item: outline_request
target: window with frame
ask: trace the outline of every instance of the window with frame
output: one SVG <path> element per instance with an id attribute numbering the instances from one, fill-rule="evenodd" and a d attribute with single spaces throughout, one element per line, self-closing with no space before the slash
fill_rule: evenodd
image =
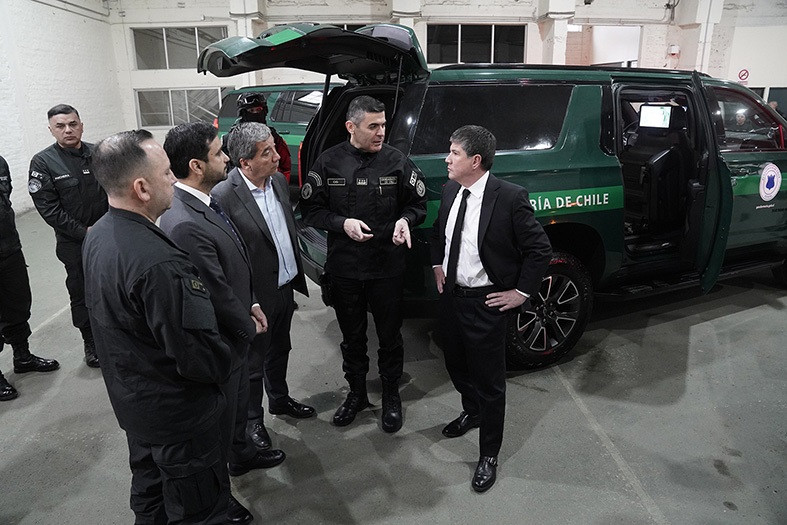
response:
<path id="1" fill-rule="evenodd" d="M 175 126 L 179 124 L 198 121 L 204 121 L 212 124 L 219 113 L 221 98 L 234 88 L 227 87 L 223 88 L 181 89 L 151 90 L 140 90 L 136 92 L 139 127 Z"/>
<path id="2" fill-rule="evenodd" d="M 518 25 L 428 24 L 427 29 L 427 63 L 519 63 L 524 61 L 525 53 L 525 25 Z"/>
<path id="3" fill-rule="evenodd" d="M 730 89 L 715 87 L 710 88 L 718 105 L 718 111 L 712 112 L 715 123 L 717 139 L 721 151 L 746 151 L 777 150 L 784 149 L 784 130 L 768 111 L 753 99 L 741 93 Z"/>
<path id="4" fill-rule="evenodd" d="M 411 154 L 424 154 L 447 153 L 450 135 L 458 128 L 469 123 L 480 125 L 490 130 L 497 137 L 497 150 L 539 150 L 552 148 L 556 143 L 563 126 L 573 85 L 542 85 L 499 84 L 493 85 L 432 86 L 428 88 L 411 149 Z"/>
<path id="5" fill-rule="evenodd" d="M 198 27 L 178 27 L 136 28 L 132 29 L 136 59 L 137 69 L 142 70 L 173 69 L 195 69 L 199 52 L 210 44 L 227 37 L 227 26 L 200 26 Z"/>

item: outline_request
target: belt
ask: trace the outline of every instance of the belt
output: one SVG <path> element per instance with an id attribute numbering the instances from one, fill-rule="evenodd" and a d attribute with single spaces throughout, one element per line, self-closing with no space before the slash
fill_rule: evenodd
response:
<path id="1" fill-rule="evenodd" d="M 453 289 L 453 295 L 465 298 L 474 298 L 483 296 L 499 290 L 497 286 L 493 285 L 478 287 L 466 287 L 456 284 Z"/>

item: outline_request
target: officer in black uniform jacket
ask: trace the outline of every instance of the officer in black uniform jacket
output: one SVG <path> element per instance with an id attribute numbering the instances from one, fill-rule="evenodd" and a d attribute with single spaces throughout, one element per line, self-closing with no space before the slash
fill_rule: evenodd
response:
<path id="1" fill-rule="evenodd" d="M 385 134 L 385 105 L 370 96 L 359 96 L 350 103 L 346 125 L 350 139 L 323 152 L 309 172 L 301 193 L 301 203 L 305 224 L 328 231 L 328 250 L 325 270 L 331 282 L 333 303 L 343 338 L 341 345 L 344 374 L 351 388 L 347 398 L 337 411 L 332 422 L 338 426 L 350 425 L 358 412 L 369 405 L 365 379 L 369 366 L 367 351 L 367 304 L 373 316 L 379 341 L 378 366 L 383 388 L 382 429 L 387 432 L 397 432 L 402 426 L 402 414 L 398 386 L 403 368 L 403 344 L 400 330 L 402 321 L 401 302 L 406 249 L 411 246 L 410 229 L 422 223 L 426 214 L 426 200 L 423 176 L 404 154 L 383 142 Z"/>
<path id="2" fill-rule="evenodd" d="M 60 367 L 57 361 L 38 357 L 29 352 L 28 338 L 31 334 L 29 323 L 31 303 L 32 299 L 25 259 L 21 249 L 21 244 L 15 224 L 15 217 L 10 198 L 12 189 L 11 177 L 6 160 L 0 156 L 0 291 L 0 352 L 6 342 L 12 346 L 14 357 L 14 372 L 18 374 L 33 371 L 41 372 L 55 370 Z M 6 401 L 18 397 L 18 392 L 0 372 L 0 401 Z"/>
<path id="3" fill-rule="evenodd" d="M 229 475 L 221 454 L 219 421 L 226 404 L 219 386 L 230 374 L 231 353 L 219 335 L 216 317 L 208 293 L 186 253 L 180 249 L 153 223 L 172 203 L 174 180 L 165 151 L 146 130 L 122 132 L 99 143 L 94 153 L 96 176 L 109 195 L 110 211 L 88 232 L 84 245 L 84 265 L 86 277 L 86 302 L 93 328 L 101 369 L 118 423 L 127 433 L 132 474 L 131 505 L 138 523 L 224 523 L 227 516 Z"/>
<path id="4" fill-rule="evenodd" d="M 31 159 L 28 188 L 34 204 L 45 221 L 55 230 L 57 258 L 64 264 L 67 273 L 66 286 L 69 293 L 73 325 L 80 330 L 84 341 L 85 360 L 88 366 L 99 367 L 99 362 L 96 356 L 89 320 L 84 300 L 84 275 L 82 270 L 81 247 L 87 231 L 107 210 L 107 196 L 91 172 L 91 157 L 93 145 L 82 141 L 83 125 L 76 109 L 66 104 L 60 104 L 50 109 L 47 113 L 50 131 L 57 142 L 37 154 Z"/>

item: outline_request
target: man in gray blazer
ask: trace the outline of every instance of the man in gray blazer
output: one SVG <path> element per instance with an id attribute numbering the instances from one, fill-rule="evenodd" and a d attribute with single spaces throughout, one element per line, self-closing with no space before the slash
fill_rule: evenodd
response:
<path id="1" fill-rule="evenodd" d="M 315 414 L 314 408 L 301 403 L 290 397 L 286 377 L 289 355 L 291 348 L 290 328 L 295 306 L 293 289 L 308 295 L 298 244 L 288 185 L 284 176 L 278 172 L 279 157 L 270 128 L 261 123 L 248 122 L 237 125 L 230 133 L 227 144 L 231 159 L 236 167 L 230 171 L 227 180 L 218 184 L 211 192 L 236 226 L 247 247 L 252 264 L 254 292 L 267 316 L 269 329 L 255 338 L 252 343 L 249 356 L 250 395 L 247 432 L 258 447 L 270 447 L 270 438 L 264 426 L 262 405 L 263 385 L 268 398 L 268 407 L 271 414 L 287 415 L 296 418 L 308 418 Z"/>
<path id="2" fill-rule="evenodd" d="M 222 151 L 216 129 L 207 123 L 197 122 L 176 126 L 167 133 L 164 148 L 170 160 L 172 172 L 177 179 L 172 207 L 160 217 L 160 228 L 180 247 L 187 252 L 210 296 L 222 338 L 232 351 L 232 366 L 229 380 L 221 387 L 227 401 L 227 407 L 221 426 L 223 444 L 231 476 L 241 475 L 253 469 L 274 467 L 284 460 L 285 454 L 280 450 L 258 450 L 246 435 L 246 418 L 248 402 L 248 346 L 255 336 L 267 329 L 266 317 L 254 299 L 249 254 L 235 227 L 220 207 L 209 195 L 215 185 L 226 178 L 226 156 Z M 228 514 L 231 523 L 249 523 L 253 517 L 238 501 L 231 497 Z"/>

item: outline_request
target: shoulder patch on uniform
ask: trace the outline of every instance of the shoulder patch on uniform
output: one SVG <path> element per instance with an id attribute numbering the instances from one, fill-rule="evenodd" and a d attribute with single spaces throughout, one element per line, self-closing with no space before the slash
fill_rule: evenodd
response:
<path id="1" fill-rule="evenodd" d="M 28 182 L 28 190 L 30 194 L 37 193 L 42 188 L 42 184 L 40 180 L 33 178 L 35 179 L 30 179 Z"/>
<path id="2" fill-rule="evenodd" d="M 311 197 L 313 193 L 313 189 L 310 182 L 309 184 L 308 182 L 302 186 L 301 191 L 301 196 L 302 198 L 307 200 Z"/>
<path id="3" fill-rule="evenodd" d="M 206 296 L 209 294 L 207 289 L 200 279 L 192 277 L 184 277 L 185 282 L 186 280 L 187 287 L 191 292 L 197 295 L 201 295 Z"/>
<path id="4" fill-rule="evenodd" d="M 383 176 L 385 177 L 380 177 L 380 185 L 396 185 L 397 183 L 397 176 Z"/>
<path id="5" fill-rule="evenodd" d="M 30 172 L 30 176 L 39 179 L 43 179 L 44 177 L 45 176 L 41 173 L 34 170 Z"/>
<path id="6" fill-rule="evenodd" d="M 409 180 L 409 184 L 412 186 L 415 186 L 418 179 L 415 171 L 412 171 L 411 176 Z"/>
<path id="7" fill-rule="evenodd" d="M 307 177 L 311 177 L 314 179 L 316 187 L 317 186 L 322 186 L 322 180 L 319 174 L 313 170 L 308 172 Z"/>
<path id="8" fill-rule="evenodd" d="M 424 181 L 420 180 L 418 180 L 415 187 L 417 195 L 420 197 L 424 196 L 426 192 Z"/>

